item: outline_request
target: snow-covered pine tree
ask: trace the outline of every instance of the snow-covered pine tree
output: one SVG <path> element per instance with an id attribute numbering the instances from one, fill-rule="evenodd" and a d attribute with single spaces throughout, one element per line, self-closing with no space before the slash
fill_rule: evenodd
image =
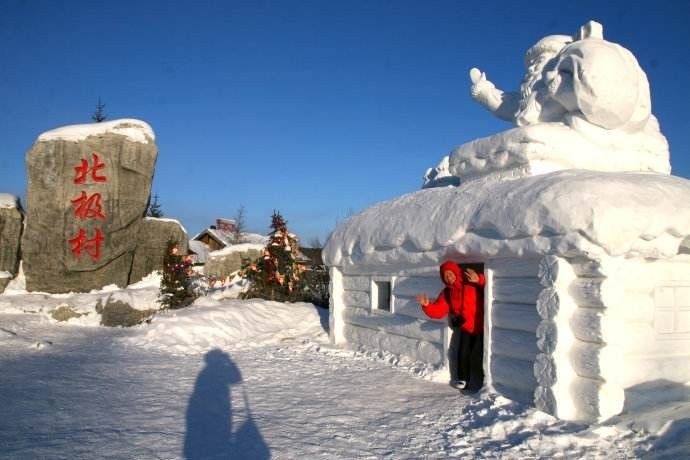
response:
<path id="1" fill-rule="evenodd" d="M 265 299 L 282 301 L 299 299 L 303 288 L 303 276 L 304 266 L 297 261 L 300 254 L 299 241 L 296 235 L 289 232 L 287 228 L 287 223 L 279 212 L 274 211 L 271 220 L 271 231 L 268 242 L 263 252 L 263 256 L 245 266 L 241 272 L 242 276 L 250 281 L 250 287 L 241 297 L 246 298 L 252 298 L 256 297 Z"/>
<path id="2" fill-rule="evenodd" d="M 150 201 L 146 211 L 146 216 L 149 217 L 159 218 L 164 216 L 157 194 L 154 194 L 153 198 Z"/>
<path id="3" fill-rule="evenodd" d="M 195 296 L 191 284 L 190 273 L 192 264 L 190 256 L 181 256 L 176 242 L 169 240 L 163 262 L 163 273 L 160 288 L 160 301 L 164 308 L 176 309 L 184 307 L 188 305 L 194 300 Z"/>

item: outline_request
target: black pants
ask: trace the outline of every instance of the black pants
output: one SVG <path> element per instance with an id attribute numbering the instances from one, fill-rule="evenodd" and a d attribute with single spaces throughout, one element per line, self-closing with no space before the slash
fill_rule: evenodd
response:
<path id="1" fill-rule="evenodd" d="M 458 365 L 458 379 L 466 381 L 468 390 L 473 391 L 479 390 L 482 387 L 484 379 L 483 360 L 483 334 L 477 335 L 472 335 L 460 329 L 459 334 Z"/>

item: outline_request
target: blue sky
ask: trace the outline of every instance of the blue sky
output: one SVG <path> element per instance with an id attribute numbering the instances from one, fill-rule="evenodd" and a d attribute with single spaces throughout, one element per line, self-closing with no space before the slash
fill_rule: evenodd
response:
<path id="1" fill-rule="evenodd" d="M 159 151 L 153 187 L 167 216 L 178 218 L 192 235 L 212 223 L 216 217 L 232 217 L 240 205 L 245 205 L 249 230 L 267 232 L 272 210 L 278 209 L 305 244 L 316 236 L 323 240 L 346 214 L 420 188 L 423 173 L 459 144 L 509 128 L 470 99 L 468 70 L 477 65 L 501 88 L 514 91 L 522 76 L 524 51 L 545 34 L 574 33 L 590 18 L 603 23 L 605 38 L 623 45 L 635 54 L 651 83 L 653 109 L 670 144 L 673 174 L 690 178 L 690 1 L 532 1 L 528 2 L 404 1 L 79 1 L 0 0 L 0 191 L 24 197 L 26 186 L 24 155 L 41 132 L 65 125 L 89 122 L 100 96 L 109 119 L 136 118 L 147 121 L 155 129 Z"/>

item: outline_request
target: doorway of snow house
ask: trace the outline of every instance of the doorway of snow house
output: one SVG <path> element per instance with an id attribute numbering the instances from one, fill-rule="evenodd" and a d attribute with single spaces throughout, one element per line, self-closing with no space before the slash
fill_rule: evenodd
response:
<path id="1" fill-rule="evenodd" d="M 463 289 L 463 302 L 469 302 L 463 306 L 463 311 L 471 316 L 467 318 L 455 318 L 449 314 L 449 326 L 451 330 L 451 335 L 448 352 L 448 359 L 451 383 L 465 382 L 464 389 L 469 392 L 476 392 L 483 386 L 485 372 L 483 368 L 484 344 L 483 330 L 484 326 L 484 316 L 485 272 L 483 263 L 464 263 L 458 264 L 462 270 L 464 282 Z M 478 283 L 467 283 L 467 270 L 473 270 L 481 278 Z"/>

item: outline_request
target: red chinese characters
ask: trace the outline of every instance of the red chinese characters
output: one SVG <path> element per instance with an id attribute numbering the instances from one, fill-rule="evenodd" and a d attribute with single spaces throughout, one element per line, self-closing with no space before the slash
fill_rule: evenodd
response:
<path id="1" fill-rule="evenodd" d="M 101 250 L 101 245 L 105 239 L 103 232 L 100 228 L 95 228 L 90 238 L 84 228 L 80 227 L 77 235 L 68 240 L 71 251 L 80 261 L 84 252 L 95 261 L 100 260 Z M 101 202 L 101 193 L 87 194 L 86 190 L 82 190 L 80 196 L 70 201 L 74 208 L 74 215 L 82 221 L 87 220 L 96 220 L 107 221 Z M 81 159 L 80 165 L 74 168 L 75 172 L 74 184 L 101 183 L 107 182 L 107 177 L 98 172 L 107 166 L 101 161 L 98 154 L 93 152 L 91 165 L 86 159 Z"/>
<path id="2" fill-rule="evenodd" d="M 69 240 L 71 246 L 70 251 L 80 260 L 82 256 L 82 252 L 85 252 L 95 261 L 99 260 L 100 256 L 100 246 L 104 238 L 104 237 L 100 228 L 95 228 L 95 236 L 89 239 L 84 229 L 80 227 L 78 235 L 74 238 Z"/>
<path id="3" fill-rule="evenodd" d="M 95 152 L 92 153 L 93 165 L 89 166 L 87 159 L 81 159 L 81 163 L 80 166 L 75 167 L 76 176 L 73 182 L 76 184 L 85 184 L 90 171 L 91 180 L 94 182 L 106 182 L 107 178 L 104 176 L 99 176 L 98 171 L 106 166 L 101 162 L 99 156 Z"/>
<path id="4" fill-rule="evenodd" d="M 74 214 L 82 220 L 94 218 L 95 219 L 106 220 L 105 216 L 102 212 L 101 199 L 101 193 L 95 193 L 91 195 L 87 195 L 85 191 L 82 191 L 80 197 L 70 201 L 76 207 Z"/>

